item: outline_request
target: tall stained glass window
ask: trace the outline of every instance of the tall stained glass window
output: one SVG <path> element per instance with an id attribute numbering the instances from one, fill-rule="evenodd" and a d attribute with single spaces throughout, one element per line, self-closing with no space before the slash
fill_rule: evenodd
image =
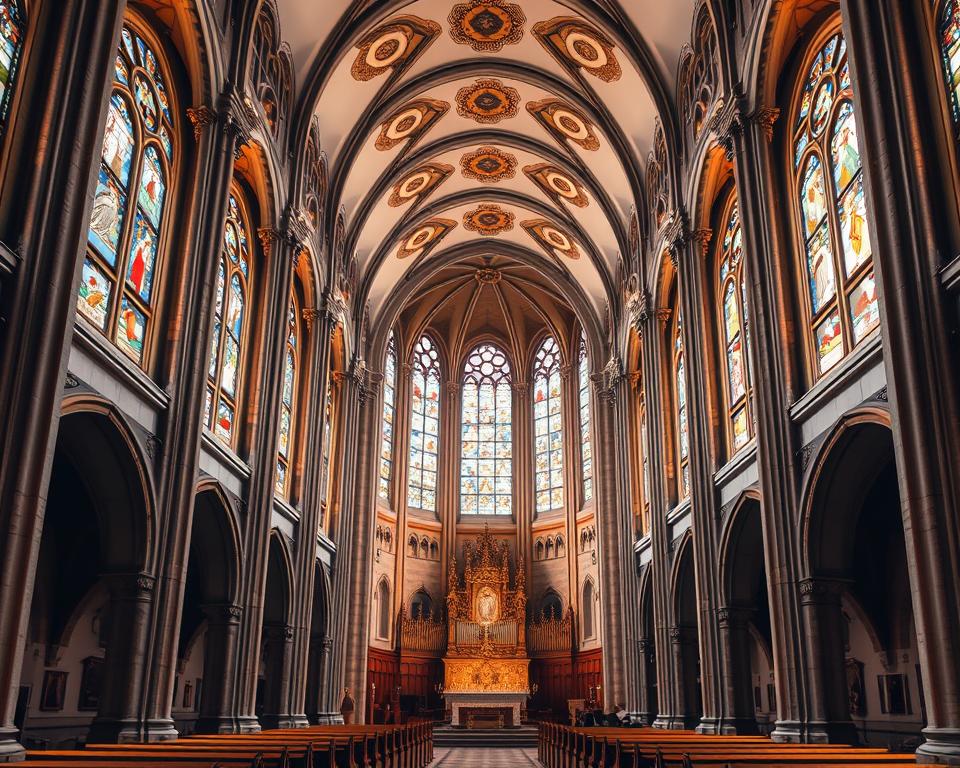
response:
<path id="1" fill-rule="evenodd" d="M 842 35 L 834 34 L 816 53 L 808 68 L 794 126 L 793 159 L 806 281 L 805 291 L 817 371 L 824 374 L 879 325 L 879 314 L 861 159 L 846 46 Z"/>
<path id="2" fill-rule="evenodd" d="M 679 471 L 678 491 L 681 499 L 688 498 L 690 490 L 689 446 L 689 432 L 686 385 L 685 361 L 682 337 L 682 317 L 678 309 L 674 330 L 673 346 L 674 354 L 674 376 L 676 404 L 677 434 L 676 447 Z"/>
<path id="3" fill-rule="evenodd" d="M 751 379 L 749 367 L 749 341 L 747 307 L 743 269 L 742 235 L 736 198 L 732 197 L 726 206 L 722 220 L 724 228 L 719 252 L 718 273 L 719 304 L 721 309 L 722 336 L 726 361 L 726 396 L 731 451 L 735 452 L 748 443 L 753 433 L 753 420 L 751 410 Z"/>
<path id="4" fill-rule="evenodd" d="M 78 313 L 115 342 L 122 352 L 141 365 L 152 332 L 151 321 L 155 305 L 155 280 L 164 237 L 164 218 L 170 179 L 174 178 L 174 125 L 163 65 L 145 39 L 130 26 L 123 26 L 120 46 L 114 62 L 113 83 L 88 234 L 88 246 L 77 296 Z"/>
<path id="5" fill-rule="evenodd" d="M 381 449 L 378 488 L 378 496 L 385 501 L 390 502 L 390 486 L 392 477 L 393 461 L 395 413 L 396 399 L 396 364 L 397 360 L 394 336 L 392 331 L 388 340 L 384 368 L 384 392 L 382 418 L 382 426 Z"/>
<path id="6" fill-rule="evenodd" d="M 324 401 L 324 417 L 322 451 L 321 490 L 320 499 L 324 504 L 328 501 L 330 478 L 330 461 L 332 446 L 333 391 L 333 379 L 334 373 L 332 369 L 328 374 L 328 378 Z"/>
<path id="7" fill-rule="evenodd" d="M 25 22 L 20 3 L 16 0 L 0 0 L 0 133 L 5 127 L 15 86 L 17 73 L 19 66 L 25 28 Z"/>
<path id="8" fill-rule="evenodd" d="M 441 378 L 438 354 L 435 345 L 428 336 L 423 336 L 414 348 L 411 393 L 411 417 L 407 506 L 436 512 L 436 499 L 438 464 L 440 388 Z"/>
<path id="9" fill-rule="evenodd" d="M 235 435 L 235 421 L 242 381 L 243 345 L 245 341 L 246 301 L 248 290 L 250 247 L 246 214 L 237 191 L 233 190 L 229 195 L 227 215 L 218 266 L 214 324 L 209 363 L 205 410 L 205 424 L 218 437 L 229 444 L 233 443 Z"/>
<path id="10" fill-rule="evenodd" d="M 301 348 L 298 303 L 295 295 L 291 295 L 290 305 L 288 311 L 287 338 L 285 354 L 283 384 L 281 400 L 275 484 L 276 492 L 282 496 L 288 496 L 289 490 L 290 456 L 291 456 L 294 430 L 294 412 L 297 388 L 298 388 L 299 358 Z"/>
<path id="11" fill-rule="evenodd" d="M 940 40 L 941 53 L 946 81 L 947 90 L 954 121 L 960 124 L 960 3 L 956 0 L 948 0 L 942 6 L 938 29 Z"/>
<path id="12" fill-rule="evenodd" d="M 512 514 L 512 394 L 510 366 L 504 353 L 492 344 L 482 344 L 473 350 L 468 357 L 464 369 L 462 393 L 461 480 L 460 498 L 461 514 L 470 515 Z"/>
<path id="13" fill-rule="evenodd" d="M 581 460 L 581 466 L 584 501 L 590 501 L 593 497 L 593 460 L 590 421 L 591 417 L 590 408 L 590 389 L 589 362 L 586 349 L 585 338 L 581 335 L 579 350 L 578 382 Z"/>
<path id="14" fill-rule="evenodd" d="M 563 507 L 563 457 L 561 364 L 559 347 L 553 337 L 548 337 L 540 346 L 534 361 L 534 391 L 535 489 L 536 512 L 540 513 Z"/>

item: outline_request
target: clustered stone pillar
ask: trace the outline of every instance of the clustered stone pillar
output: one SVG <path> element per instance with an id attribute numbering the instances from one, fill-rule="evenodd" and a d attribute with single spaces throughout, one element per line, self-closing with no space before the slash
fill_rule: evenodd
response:
<path id="1" fill-rule="evenodd" d="M 739 607 L 721 607 L 718 611 L 719 646 L 723 671 L 722 691 L 724 716 L 721 728 L 722 733 L 753 734 L 758 732 L 751 687 L 743 684 L 750 679 L 751 672 L 749 627 L 754 611 Z"/>
<path id="2" fill-rule="evenodd" d="M 638 640 L 639 668 L 639 684 L 640 688 L 639 695 L 640 704 L 639 721 L 642 725 L 652 726 L 655 719 L 654 714 L 657 702 L 651 700 L 651 690 L 655 684 L 655 680 L 650 679 L 654 676 L 653 665 L 655 661 L 655 648 L 653 643 L 644 637 Z"/>
<path id="3" fill-rule="evenodd" d="M 676 625 L 669 629 L 671 657 L 675 677 L 678 683 L 675 693 L 675 706 L 673 727 L 692 729 L 699 724 L 699 706 L 701 693 L 697 673 L 699 651 L 698 644 L 698 635 L 696 627 Z"/>
<path id="4" fill-rule="evenodd" d="M 238 629 L 242 610 L 240 606 L 229 604 L 203 606 L 207 622 L 204 656 L 204 682 L 201 698 L 199 715 L 195 728 L 196 733 L 232 733 L 237 729 L 232 705 L 234 690 L 232 671 L 236 662 Z"/>

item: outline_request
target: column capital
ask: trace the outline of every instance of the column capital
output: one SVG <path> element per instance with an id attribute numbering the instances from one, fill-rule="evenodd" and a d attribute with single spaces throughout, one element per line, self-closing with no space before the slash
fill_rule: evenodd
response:
<path id="1" fill-rule="evenodd" d="M 196 141 L 200 140 L 206 127 L 214 123 L 217 118 L 217 114 L 211 107 L 204 105 L 196 107 L 188 107 L 186 110 L 187 117 L 193 127 L 194 136 Z"/>
<path id="2" fill-rule="evenodd" d="M 243 614 L 243 608 L 239 605 L 227 603 L 223 604 L 211 604 L 201 606 L 201 609 L 209 621 L 216 624 L 238 624 Z"/>
<path id="3" fill-rule="evenodd" d="M 798 587 L 800 598 L 802 604 L 839 604 L 841 596 L 847 589 L 850 582 L 842 579 L 815 577 L 810 577 L 799 580 Z"/>

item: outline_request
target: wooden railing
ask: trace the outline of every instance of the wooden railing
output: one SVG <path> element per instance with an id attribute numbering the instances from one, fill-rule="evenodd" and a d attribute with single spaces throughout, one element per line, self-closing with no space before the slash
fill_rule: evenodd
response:
<path id="1" fill-rule="evenodd" d="M 513 620 L 494 622 L 486 626 L 489 640 L 494 646 L 517 646 L 519 636 L 517 623 Z M 458 646 L 476 646 L 481 644 L 483 637 L 483 626 L 475 622 L 456 621 L 456 642 Z"/>
<path id="2" fill-rule="evenodd" d="M 573 647 L 573 612 L 569 609 L 562 618 L 551 615 L 547 616 L 542 613 L 534 618 L 527 628 L 527 649 L 530 654 L 557 651 L 571 651 Z"/>

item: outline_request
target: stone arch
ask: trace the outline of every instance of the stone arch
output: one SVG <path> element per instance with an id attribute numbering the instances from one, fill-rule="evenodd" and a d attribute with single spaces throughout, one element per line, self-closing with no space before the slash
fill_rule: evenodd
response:
<path id="1" fill-rule="evenodd" d="M 694 556 L 693 536 L 688 529 L 676 548 L 676 552 L 671 581 L 671 602 L 674 622 L 669 631 L 671 643 L 671 658 L 677 683 L 674 724 L 678 727 L 692 728 L 698 724 L 703 713 L 700 674 L 699 628 Z"/>
<path id="2" fill-rule="evenodd" d="M 640 641 L 641 667 L 640 671 L 641 691 L 641 722 L 650 727 L 657 720 L 659 705 L 658 698 L 656 624 L 654 610 L 654 599 L 652 566 L 648 565 L 642 572 L 638 591 L 640 598 Z"/>
<path id="3" fill-rule="evenodd" d="M 329 625 L 330 617 L 330 583 L 328 574 L 321 561 L 315 561 L 314 568 L 307 669 L 305 713 L 311 723 L 317 723 L 325 712 L 326 686 L 328 675 L 329 654 L 332 644 Z"/>
<path id="4" fill-rule="evenodd" d="M 257 694 L 257 715 L 263 727 L 283 727 L 291 724 L 286 716 L 291 685 L 293 642 L 293 567 L 288 543 L 278 530 L 273 529 L 269 537 L 262 631 L 260 650 L 260 675 Z"/>

